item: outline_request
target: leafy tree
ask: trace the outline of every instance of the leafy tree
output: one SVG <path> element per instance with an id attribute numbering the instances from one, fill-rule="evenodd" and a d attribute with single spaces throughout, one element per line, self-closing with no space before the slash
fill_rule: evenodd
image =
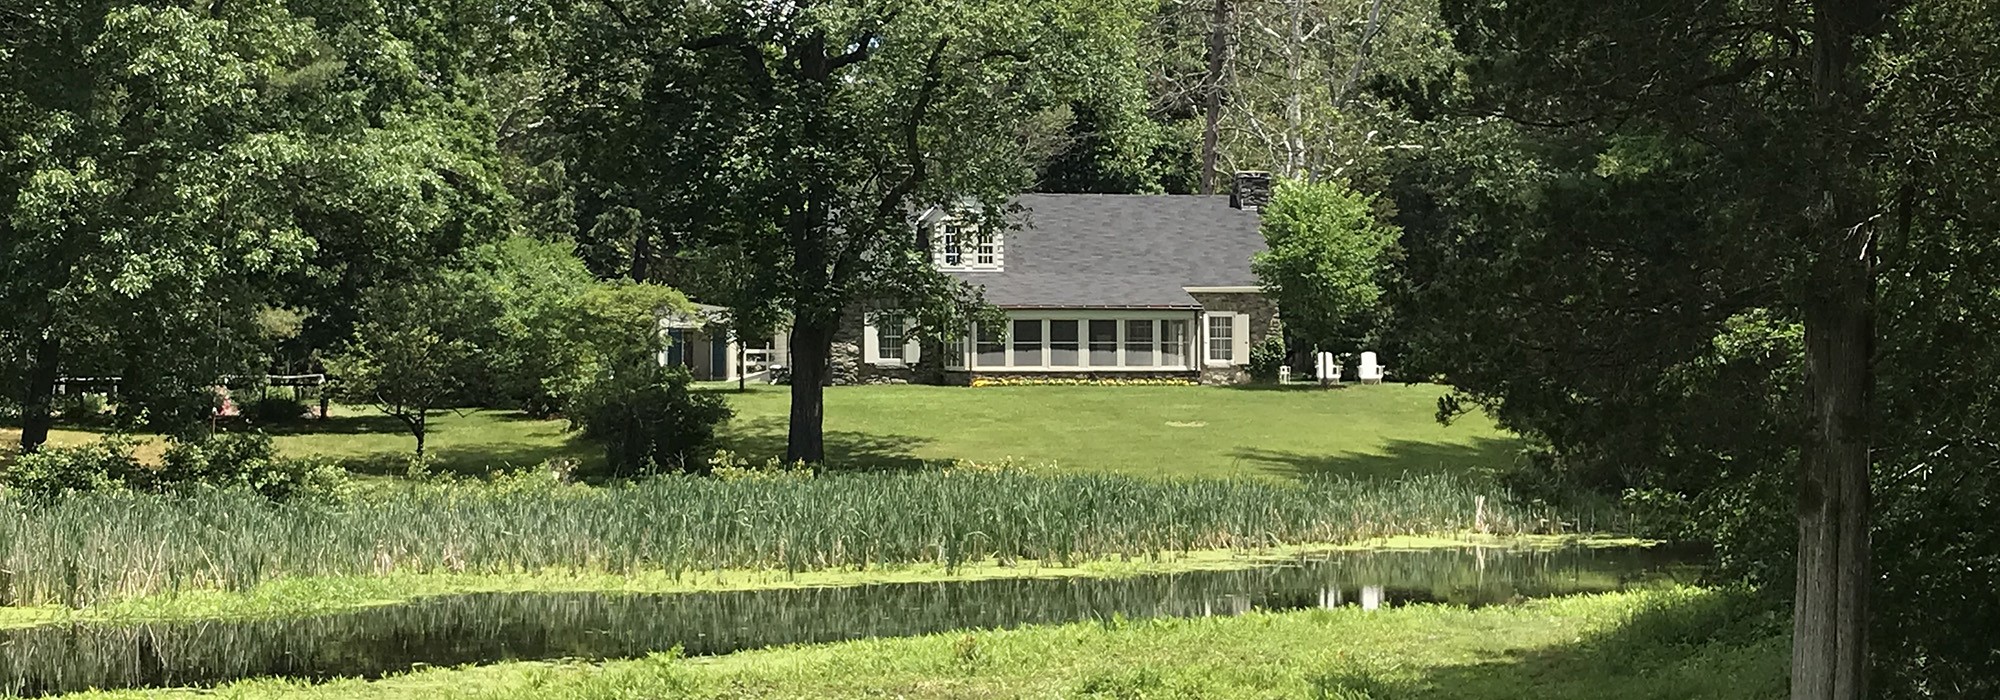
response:
<path id="1" fill-rule="evenodd" d="M 1007 197 L 1025 188 L 1031 160 L 1014 129 L 1032 116 L 1071 101 L 1092 76 L 1094 57 L 1127 49 L 1135 12 L 1123 3 L 1080 5 L 1049 0 L 907 4 L 854 0 L 774 5 L 750 2 L 701 5 L 606 0 L 586 6 L 568 24 L 576 35 L 567 58 L 579 95 L 563 102 L 580 106 L 571 123 L 600 134 L 593 142 L 618 151 L 599 187 L 639 214 L 632 278 L 648 280 L 659 243 L 738 246 L 756 268 L 755 289 L 791 314 L 794 372 L 789 459 L 817 462 L 823 458 L 823 394 L 834 331 L 853 304 L 881 299 L 916 308 L 953 300 L 930 294 L 944 286 L 912 224 L 912 215 L 933 205 L 977 201 L 996 214 Z"/>
<path id="2" fill-rule="evenodd" d="M 442 410 L 464 404 L 467 377 L 477 373 L 483 349 L 480 341 L 499 311 L 476 285 L 466 284 L 467 273 L 455 272 L 419 282 L 376 288 L 362 303 L 362 319 L 346 352 L 328 361 L 336 390 L 344 400 L 371 405 L 403 423 L 415 440 L 418 459 L 425 456 L 429 417 Z"/>
<path id="3" fill-rule="evenodd" d="M 1311 183 L 1294 180 L 1279 183 L 1268 206 L 1261 211 L 1263 233 L 1269 250 L 1258 254 L 1251 265 L 1284 319 L 1286 333 L 1300 344 L 1320 348 L 1352 347 L 1357 340 L 1356 322 L 1373 311 L 1382 293 L 1377 280 L 1385 252 L 1398 236 L 1395 228 L 1376 219 L 1374 199 L 1333 182 Z"/>
<path id="4" fill-rule="evenodd" d="M 319 293 L 330 279 L 380 280 L 497 229 L 487 216 L 504 196 L 489 184 L 462 111 L 436 101 L 437 91 L 384 26 L 388 20 L 359 3 L 29 1 L 0 10 L 6 59 L 0 65 L 0 227 L 0 358 L 0 384 L 23 408 L 22 450 L 33 451 L 47 438 L 53 385 L 64 374 L 122 375 L 121 413 L 179 431 L 205 418 L 218 375 L 262 372 L 257 312 L 280 305 L 315 312 L 304 330 L 339 322 L 356 286 L 333 298 Z"/>
<path id="5" fill-rule="evenodd" d="M 1793 696 L 1803 698 L 1988 696 L 1999 678 L 1989 652 L 1953 642 L 2000 613 L 1983 601 L 1943 612 L 1929 600 L 1970 600 L 1966 579 L 1924 565 L 1943 556 L 1968 572 L 1988 571 L 1994 540 L 1961 537 L 1966 509 L 1993 502 L 1990 452 L 1966 430 L 1989 418 L 1991 344 L 1954 319 L 1982 312 L 1997 281 L 1985 266 L 1995 246 L 1965 234 L 1999 224 L 1990 199 L 1965 194 L 1993 185 L 1994 130 L 1978 115 L 1994 94 L 1994 52 L 1977 38 L 1993 27 L 1990 2 L 1829 2 L 1716 5 L 1660 3 L 1640 8 L 1567 2 L 1453 4 L 1473 95 L 1455 108 L 1506 120 L 1464 120 L 1445 129 L 1460 138 L 1407 161 L 1396 186 L 1406 259 L 1394 297 L 1424 362 L 1538 444 L 1540 471 L 1571 483 L 1658 496 L 1688 506 L 1702 532 L 1720 539 L 1730 568 L 1794 597 Z"/>

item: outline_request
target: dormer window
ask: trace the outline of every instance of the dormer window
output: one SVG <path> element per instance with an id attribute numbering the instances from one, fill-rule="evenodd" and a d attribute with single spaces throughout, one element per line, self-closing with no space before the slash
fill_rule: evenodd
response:
<path id="1" fill-rule="evenodd" d="M 961 239 L 962 231 L 956 223 L 948 223 L 941 228 L 939 240 L 941 251 L 941 264 L 947 267 L 957 267 L 963 265 L 963 253 Z"/>
<path id="2" fill-rule="evenodd" d="M 988 268 L 997 266 L 997 254 L 998 246 L 996 236 L 990 233 L 981 233 L 978 237 L 978 245 L 975 266 Z"/>
<path id="3" fill-rule="evenodd" d="M 946 219 L 936 224 L 935 249 L 934 259 L 941 269 L 956 271 L 996 271 L 1001 269 L 1004 257 L 1002 235 L 978 230 L 975 223 L 956 219 Z"/>

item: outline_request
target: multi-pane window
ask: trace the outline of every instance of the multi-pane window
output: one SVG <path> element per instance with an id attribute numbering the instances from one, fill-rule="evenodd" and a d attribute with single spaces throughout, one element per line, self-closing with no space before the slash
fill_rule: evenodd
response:
<path id="1" fill-rule="evenodd" d="M 981 233 L 978 237 L 978 242 L 975 262 L 978 267 L 993 267 L 997 265 L 997 257 L 998 247 L 996 235 L 992 233 Z"/>
<path id="2" fill-rule="evenodd" d="M 1207 317 L 1207 348 L 1209 361 L 1218 364 L 1233 364 L 1236 360 L 1233 355 L 1234 343 L 1234 317 L 1226 315 L 1217 315 Z"/>
<path id="3" fill-rule="evenodd" d="M 1161 322 L 1162 329 L 1160 343 L 1160 364 L 1167 366 L 1184 366 L 1186 362 L 1186 349 L 1188 345 L 1188 320 L 1165 320 Z"/>
<path id="4" fill-rule="evenodd" d="M 1078 320 L 1050 320 L 1048 324 L 1049 338 L 1050 365 L 1058 367 L 1075 367 L 1080 365 L 1079 324 Z"/>
<path id="5" fill-rule="evenodd" d="M 1094 367 L 1116 367 L 1119 363 L 1119 320 L 1090 320 L 1089 325 L 1089 364 Z"/>
<path id="6" fill-rule="evenodd" d="M 939 228 L 938 241 L 941 263 L 946 266 L 958 266 L 963 264 L 963 255 L 961 238 L 962 230 L 956 223 L 947 223 Z"/>
<path id="7" fill-rule="evenodd" d="M 1006 347 L 1002 340 L 1000 327 L 988 324 L 979 324 L 977 331 L 975 345 L 975 362 L 978 367 L 1003 367 L 1007 365 Z"/>
<path id="8" fill-rule="evenodd" d="M 1043 357 L 1043 329 L 1042 320 L 1015 320 L 1012 325 L 1010 337 L 1013 348 L 1012 365 L 1030 367 L 1041 366 Z"/>
<path id="9" fill-rule="evenodd" d="M 904 318 L 893 315 L 884 315 L 877 318 L 877 356 L 882 360 L 898 361 L 906 359 L 905 355 L 906 335 Z"/>
<path id="10" fill-rule="evenodd" d="M 1125 352 L 1124 365 L 1129 366 L 1151 366 L 1155 364 L 1153 358 L 1155 320 L 1127 320 L 1125 326 Z"/>

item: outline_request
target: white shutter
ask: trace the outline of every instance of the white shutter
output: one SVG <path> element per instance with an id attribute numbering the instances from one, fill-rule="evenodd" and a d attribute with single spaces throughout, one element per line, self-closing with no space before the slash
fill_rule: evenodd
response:
<path id="1" fill-rule="evenodd" d="M 905 344 L 903 357 L 906 364 L 915 365 L 921 358 L 921 344 L 915 334 L 916 323 L 913 318 L 903 320 Z"/>
<path id="2" fill-rule="evenodd" d="M 878 330 L 874 320 L 870 319 L 864 324 L 863 343 L 864 361 L 870 363 L 881 362 Z"/>
<path id="3" fill-rule="evenodd" d="M 1233 331 L 1232 335 L 1233 345 L 1232 352 L 1233 364 L 1246 367 L 1250 361 L 1250 329 L 1249 318 L 1247 314 L 1238 313 L 1233 315 Z"/>

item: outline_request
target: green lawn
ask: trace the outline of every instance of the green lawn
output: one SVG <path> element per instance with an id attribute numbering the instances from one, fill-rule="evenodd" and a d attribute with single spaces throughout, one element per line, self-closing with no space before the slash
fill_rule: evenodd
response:
<path id="1" fill-rule="evenodd" d="M 1106 621 L 1006 631 L 976 631 L 753 651 L 712 658 L 678 659 L 670 656 L 604 663 L 507 663 L 464 669 L 432 669 L 374 682 L 344 681 L 318 685 L 286 680 L 247 681 L 212 690 L 89 694 L 95 698 L 164 697 L 401 699 L 466 698 L 575 700 L 605 698 L 1314 698 L 1328 700 L 1516 700 L 1743 700 L 1783 698 L 1785 690 L 1785 641 L 1763 619 L 1760 609 L 1739 595 L 1696 589 L 1671 589 L 1574 597 L 1483 609 L 1419 606 L 1371 612 L 1350 608 L 1184 620 Z"/>
<path id="2" fill-rule="evenodd" d="M 1032 463 L 1151 476 L 1269 476 L 1289 478 L 1312 474 L 1392 475 L 1447 472 L 1475 476 L 1509 465 L 1518 444 L 1478 415 L 1447 428 L 1435 422 L 1436 401 L 1445 389 L 1435 386 L 1374 385 L 1326 391 L 1261 388 L 1052 386 L 967 388 L 924 386 L 831 387 L 827 392 L 827 446 L 830 458 L 869 462 L 951 459 L 991 461 L 1009 457 Z M 740 413 L 729 431 L 732 442 L 752 454 L 782 453 L 789 396 L 780 387 L 763 387 L 733 400 Z"/>
<path id="3" fill-rule="evenodd" d="M 1510 464 L 1518 443 L 1481 416 L 1470 416 L 1447 428 L 1433 419 L 1440 386 L 1377 385 L 1332 390 L 1192 387 L 990 387 L 878 386 L 829 388 L 826 397 L 828 457 L 846 463 L 895 466 L 929 460 L 1017 461 L 1150 476 L 1291 478 L 1320 473 L 1388 476 L 1445 472 L 1478 477 Z M 551 458 L 598 459 L 597 451 L 565 431 L 565 421 L 534 421 L 513 412 L 475 410 L 433 418 L 429 447 L 445 471 L 481 475 L 498 468 L 532 466 Z M 398 422 L 361 407 L 337 407 L 333 419 L 277 433 L 278 449 L 293 455 L 317 454 L 352 460 L 364 471 L 387 472 L 397 469 L 390 459 L 367 465 L 365 458 L 408 453 L 415 444 Z M 723 433 L 728 446 L 758 459 L 783 454 L 789 397 L 785 387 L 753 386 L 747 394 L 724 388 L 739 414 Z M 53 442 L 69 445 L 93 438 L 88 432 L 58 431 Z"/>

